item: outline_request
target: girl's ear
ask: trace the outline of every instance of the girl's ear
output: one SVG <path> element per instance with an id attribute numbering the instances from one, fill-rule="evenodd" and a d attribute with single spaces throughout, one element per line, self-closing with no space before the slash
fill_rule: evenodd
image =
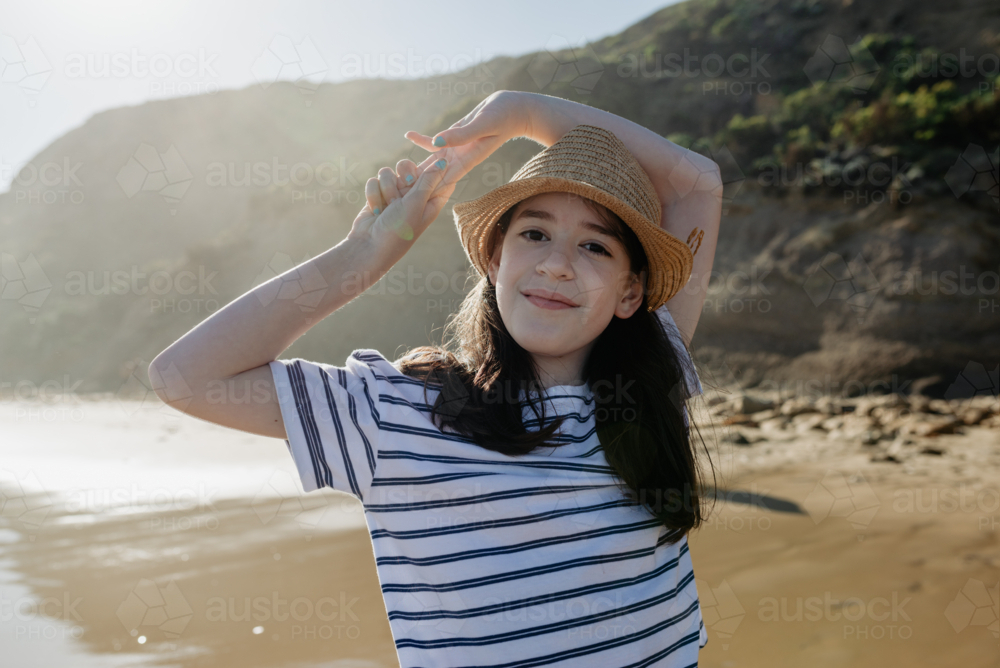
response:
<path id="1" fill-rule="evenodd" d="M 642 277 L 638 277 L 629 272 L 631 279 L 617 305 L 616 304 L 615 315 L 622 319 L 626 319 L 632 316 L 638 309 L 641 305 L 643 297 L 643 282 Z"/>
<path id="2" fill-rule="evenodd" d="M 493 252 L 489 263 L 487 275 L 491 284 L 495 287 L 499 268 L 500 258 L 502 246 L 502 242 L 496 246 Z"/>

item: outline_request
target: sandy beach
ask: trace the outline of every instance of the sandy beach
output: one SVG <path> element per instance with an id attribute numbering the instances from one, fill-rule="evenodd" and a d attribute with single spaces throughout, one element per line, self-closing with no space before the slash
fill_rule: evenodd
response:
<path id="1" fill-rule="evenodd" d="M 284 442 L 217 427 L 158 406 L 153 402 L 83 401 L 60 412 L 42 404 L 0 402 L 0 485 L 3 495 L 0 536 L 0 647 L 5 666 L 294 666 L 358 668 L 398 666 L 360 505 L 338 492 L 301 494 Z M 896 459 L 877 456 L 876 447 L 814 429 L 797 433 L 740 425 L 741 440 L 705 407 L 693 413 L 710 445 L 717 476 L 717 501 L 708 522 L 689 537 L 708 638 L 699 665 L 724 667 L 778 665 L 840 666 L 927 665 L 996 666 L 1000 660 L 997 595 L 1000 576 L 1000 429 L 976 425 L 955 433 L 915 438 L 906 447 L 917 454 Z"/>

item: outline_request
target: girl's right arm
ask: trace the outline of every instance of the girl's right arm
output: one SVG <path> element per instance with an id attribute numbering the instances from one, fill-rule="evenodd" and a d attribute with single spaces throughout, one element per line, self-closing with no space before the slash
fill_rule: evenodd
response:
<path id="1" fill-rule="evenodd" d="M 454 190 L 456 179 L 444 175 L 453 152 L 438 151 L 418 166 L 409 160 L 399 161 L 396 174 L 386 166 L 366 182 L 366 205 L 357 216 L 347 237 L 333 248 L 264 283 L 226 305 L 161 352 L 148 367 L 153 389 L 166 404 L 195 417 L 252 433 L 279 438 L 286 436 L 269 364 L 316 323 L 354 299 L 382 277 L 398 261 L 439 213 Z M 320 296 L 307 313 L 294 300 L 306 292 Z"/>

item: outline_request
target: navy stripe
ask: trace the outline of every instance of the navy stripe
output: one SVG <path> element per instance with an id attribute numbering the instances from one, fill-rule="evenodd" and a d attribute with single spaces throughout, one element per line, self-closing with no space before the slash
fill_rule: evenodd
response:
<path id="1" fill-rule="evenodd" d="M 433 406 L 427 403 L 410 401 L 408 399 L 386 394 L 379 394 L 379 400 L 384 403 L 402 406 L 406 406 L 422 412 L 429 412 L 432 410 Z"/>
<path id="2" fill-rule="evenodd" d="M 645 668 L 673 653 L 678 649 L 697 642 L 700 636 L 700 631 L 684 636 L 652 656 L 639 662 L 629 664 L 622 668 Z M 696 660 L 696 662 L 683 667 L 684 668 L 697 668 L 698 664 Z"/>
<path id="3" fill-rule="evenodd" d="M 583 531 L 562 536 L 550 536 L 540 539 L 485 549 L 463 551 L 419 558 L 407 557 L 385 557 L 376 559 L 376 565 L 389 564 L 405 564 L 419 566 L 426 566 L 525 551 L 611 535 L 640 531 L 660 525 L 660 521 L 655 519 L 628 524 L 605 527 Z"/>
<path id="4" fill-rule="evenodd" d="M 447 499 L 438 499 L 408 503 L 374 504 L 366 504 L 366 509 L 371 512 L 405 512 L 438 508 L 455 507 L 486 502 L 566 492 L 575 492 L 590 489 L 596 489 L 617 486 L 613 484 L 597 485 L 580 486 L 568 485 L 525 488 L 506 490 L 479 495 Z"/>
<path id="5" fill-rule="evenodd" d="M 468 473 L 449 473 L 423 476 L 411 477 L 406 476 L 390 478 L 382 478 L 372 482 L 372 486 L 418 485 L 430 484 L 438 482 L 444 482 L 477 477 L 498 475 L 500 472 L 472 472 Z"/>
<path id="6" fill-rule="evenodd" d="M 375 422 L 375 424 L 381 428 L 381 420 L 379 412 L 371 396 L 366 378 L 362 378 L 363 390 L 368 403 L 370 412 Z"/>
<path id="7" fill-rule="evenodd" d="M 619 507 L 636 505 L 629 500 L 623 499 L 595 505 L 561 509 L 538 514 L 518 517 L 491 519 L 448 527 L 402 531 L 392 531 L 384 529 L 378 529 L 371 532 L 371 536 L 373 540 L 387 537 L 399 540 L 414 539 L 439 536 L 470 531 L 478 531 L 540 522 L 576 514 L 594 512 Z"/>
<path id="8" fill-rule="evenodd" d="M 580 646 L 573 649 L 525 660 L 500 664 L 484 664 L 477 666 L 464 666 L 460 668 L 526 668 L 530 668 L 613 649 L 646 638 L 681 622 L 699 607 L 696 601 L 683 612 L 673 617 L 667 619 L 639 633 L 631 634 L 608 641 L 603 641 L 585 646 Z M 664 650 L 663 657 L 684 646 L 698 641 L 699 633 L 694 632 L 679 639 Z"/>
<path id="9" fill-rule="evenodd" d="M 615 474 L 614 469 L 610 466 L 592 464 L 558 461 L 527 461 L 512 457 L 505 460 L 492 460 L 442 455 L 431 455 L 399 450 L 387 450 L 380 452 L 380 457 L 387 459 L 407 459 L 454 464 L 477 464 L 497 466 L 513 466 L 543 469 L 570 470 L 598 474 Z"/>
<path id="10" fill-rule="evenodd" d="M 361 498 L 361 492 L 357 482 L 344 433 L 335 398 L 329 383 L 329 375 L 323 372 L 321 375 L 335 433 L 344 464 L 350 490 L 356 497 Z M 337 374 L 341 385 L 346 387 L 346 380 L 343 368 L 337 368 Z"/>
<path id="11" fill-rule="evenodd" d="M 692 601 L 690 605 L 679 613 L 655 624 L 647 629 L 616 638 L 589 645 L 513 663 L 492 664 L 492 668 L 498 668 L 510 666 L 539 666 L 617 647 L 641 640 L 681 622 L 698 610 L 698 601 Z M 454 647 L 492 645 L 508 641 L 491 636 L 480 638 L 443 638 L 439 641 L 422 641 L 403 639 L 396 642 L 396 647 L 419 647 L 423 649 L 442 649 L 446 647 Z M 531 637 L 578 626 L 575 619 L 539 627 L 532 627 L 502 635 L 514 640 Z M 692 638 L 697 642 L 699 634 L 695 632 L 685 636 L 676 642 L 674 649 L 690 643 Z M 597 621 L 619 616 L 618 612 L 613 610 L 591 616 Z"/>
<path id="12" fill-rule="evenodd" d="M 291 365 L 285 367 L 288 372 L 290 386 L 294 395 L 297 412 L 299 416 L 302 430 L 306 440 L 307 447 L 316 487 L 333 486 L 332 473 L 326 460 L 318 427 L 316 422 L 301 363 L 295 362 Z"/>
<path id="13" fill-rule="evenodd" d="M 523 639 L 592 624 L 641 611 L 676 598 L 679 592 L 694 580 L 692 571 L 679 581 L 676 587 L 654 596 L 620 608 L 614 608 L 588 615 L 543 625 L 531 626 L 503 633 L 477 637 L 449 637 L 430 640 L 422 640 L 400 639 L 397 643 L 397 647 L 418 647 L 422 649 L 438 649 L 446 647 L 471 646 L 483 646 Z M 677 619 L 688 616 L 697 605 L 696 600 L 683 612 L 673 618 Z"/>
<path id="14" fill-rule="evenodd" d="M 381 430 L 398 433 L 417 436 L 422 436 L 433 439 L 471 444 L 475 444 L 475 439 L 450 432 L 446 433 L 436 429 L 424 428 L 385 422 L 380 425 Z"/>
<path id="15" fill-rule="evenodd" d="M 375 373 L 374 375 L 376 379 L 385 381 L 395 385 L 409 385 L 424 388 L 424 382 L 401 374 L 390 377 L 386 375 Z M 435 386 L 428 383 L 428 388 L 440 389 L 441 386 Z"/>
<path id="16" fill-rule="evenodd" d="M 559 419 L 572 420 L 582 424 L 588 422 L 595 414 L 595 410 L 584 415 L 578 412 L 569 413 L 546 416 L 545 423 L 549 424 Z M 530 419 L 522 421 L 525 428 L 536 427 L 541 423 L 541 419 Z"/>
<path id="17" fill-rule="evenodd" d="M 346 374 L 341 373 L 341 384 L 348 399 L 348 411 L 353 424 L 363 443 L 369 467 L 370 477 L 374 476 L 376 465 L 376 458 L 368 438 L 358 421 L 356 403 L 353 395 L 348 390 L 346 380 Z"/>
<path id="18" fill-rule="evenodd" d="M 662 576 L 677 567 L 682 557 L 689 550 L 686 541 L 675 557 L 648 572 L 638 576 L 564 590 L 495 605 L 459 610 L 436 610 L 420 612 L 411 612 L 395 610 L 388 613 L 388 619 L 425 620 L 448 618 L 466 618 L 497 614 L 525 607 L 540 605 L 591 594 L 634 586 Z"/>
<path id="19" fill-rule="evenodd" d="M 434 585 L 426 583 L 390 583 L 381 585 L 383 594 L 387 592 L 455 591 L 503 582 L 513 581 L 585 566 L 628 560 L 652 555 L 659 546 L 667 542 L 668 534 L 663 534 L 654 546 L 623 552 L 590 556 L 553 563 L 531 568 L 494 574 L 465 580 Z"/>

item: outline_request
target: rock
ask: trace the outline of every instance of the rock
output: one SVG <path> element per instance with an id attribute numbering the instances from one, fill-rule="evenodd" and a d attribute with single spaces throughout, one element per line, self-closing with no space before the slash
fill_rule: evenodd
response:
<path id="1" fill-rule="evenodd" d="M 932 399 L 928 402 L 927 411 L 936 413 L 942 415 L 951 415 L 954 411 L 953 405 L 947 401 L 942 399 Z"/>
<path id="2" fill-rule="evenodd" d="M 834 416 L 826 419 L 820 424 L 825 431 L 831 432 L 842 428 L 844 424 L 844 418 L 840 416 Z"/>
<path id="3" fill-rule="evenodd" d="M 784 429 L 788 421 L 785 417 L 776 417 L 771 419 L 762 421 L 759 426 L 762 431 L 780 431 Z"/>
<path id="4" fill-rule="evenodd" d="M 924 446 L 920 451 L 921 454 L 940 456 L 945 454 L 945 450 L 936 447 L 928 446 Z"/>
<path id="5" fill-rule="evenodd" d="M 992 416 L 982 421 L 979 426 L 990 428 L 1000 428 L 1000 415 L 992 415 Z"/>
<path id="6" fill-rule="evenodd" d="M 878 405 L 866 396 L 855 404 L 854 414 L 860 416 L 866 416 L 870 415 L 872 410 Z"/>
<path id="7" fill-rule="evenodd" d="M 912 452 L 906 449 L 906 446 L 913 442 L 909 439 L 905 439 L 897 438 L 886 447 L 878 450 L 870 457 L 870 461 L 877 462 L 901 463 L 911 456 Z"/>
<path id="8" fill-rule="evenodd" d="M 966 400 L 966 406 L 970 408 L 976 408 L 984 410 L 989 414 L 996 414 L 1000 413 L 1000 397 L 994 394 L 989 394 L 985 395 L 977 395 Z"/>
<path id="9" fill-rule="evenodd" d="M 883 433 L 879 429 L 868 430 L 861 433 L 861 443 L 864 445 L 875 445 L 882 439 Z"/>
<path id="10" fill-rule="evenodd" d="M 829 418 L 822 414 L 801 414 L 792 419 L 796 433 L 805 434 L 813 430 L 825 431 L 822 426 L 824 422 Z"/>
<path id="11" fill-rule="evenodd" d="M 989 413 L 981 408 L 970 407 L 963 410 L 957 415 L 963 424 L 970 426 L 978 425 L 989 416 Z"/>
<path id="12" fill-rule="evenodd" d="M 823 413 L 829 416 L 840 414 L 843 410 L 844 406 L 840 400 L 834 397 L 828 396 L 822 396 L 815 403 L 815 408 L 821 413 Z"/>
<path id="13" fill-rule="evenodd" d="M 751 415 L 751 417 L 755 422 L 759 423 L 769 419 L 780 416 L 780 412 L 776 410 L 772 409 L 762 411 L 758 412 Z"/>
<path id="14" fill-rule="evenodd" d="M 737 414 L 725 418 L 722 423 L 724 425 L 743 425 L 753 427 L 758 426 L 756 421 L 751 416 L 744 414 Z"/>
<path id="15" fill-rule="evenodd" d="M 750 445 L 751 443 L 742 432 L 735 430 L 725 433 L 719 440 L 724 443 L 731 443 L 737 445 Z"/>
<path id="16" fill-rule="evenodd" d="M 736 413 L 751 414 L 770 409 L 774 406 L 774 402 L 768 399 L 760 397 L 756 397 L 746 394 L 738 395 L 731 403 Z"/>
<path id="17" fill-rule="evenodd" d="M 870 416 L 876 420 L 881 424 L 887 424 L 895 421 L 902 417 L 908 417 L 912 412 L 907 404 L 891 407 L 877 406 L 871 411 Z"/>
<path id="18" fill-rule="evenodd" d="M 725 394 L 716 392 L 707 397 L 705 402 L 707 406 L 711 407 L 729 401 L 729 397 Z"/>
<path id="19" fill-rule="evenodd" d="M 928 398 L 921 395 L 911 395 L 907 398 L 912 412 L 927 412 L 930 400 Z"/>
<path id="20" fill-rule="evenodd" d="M 818 412 L 818 410 L 812 401 L 805 399 L 789 399 L 782 404 L 780 410 L 781 414 L 790 417 L 804 413 L 811 413 Z"/>
<path id="21" fill-rule="evenodd" d="M 850 439 L 857 438 L 863 433 L 878 428 L 877 423 L 870 418 L 854 415 L 842 416 L 843 421 L 842 425 L 834 430 L 840 433 L 845 437 Z"/>
<path id="22" fill-rule="evenodd" d="M 908 421 L 899 428 L 899 435 L 912 434 L 920 436 L 935 436 L 941 434 L 959 433 L 960 427 L 962 423 L 955 416 L 947 416 L 929 420 L 913 419 Z"/>

